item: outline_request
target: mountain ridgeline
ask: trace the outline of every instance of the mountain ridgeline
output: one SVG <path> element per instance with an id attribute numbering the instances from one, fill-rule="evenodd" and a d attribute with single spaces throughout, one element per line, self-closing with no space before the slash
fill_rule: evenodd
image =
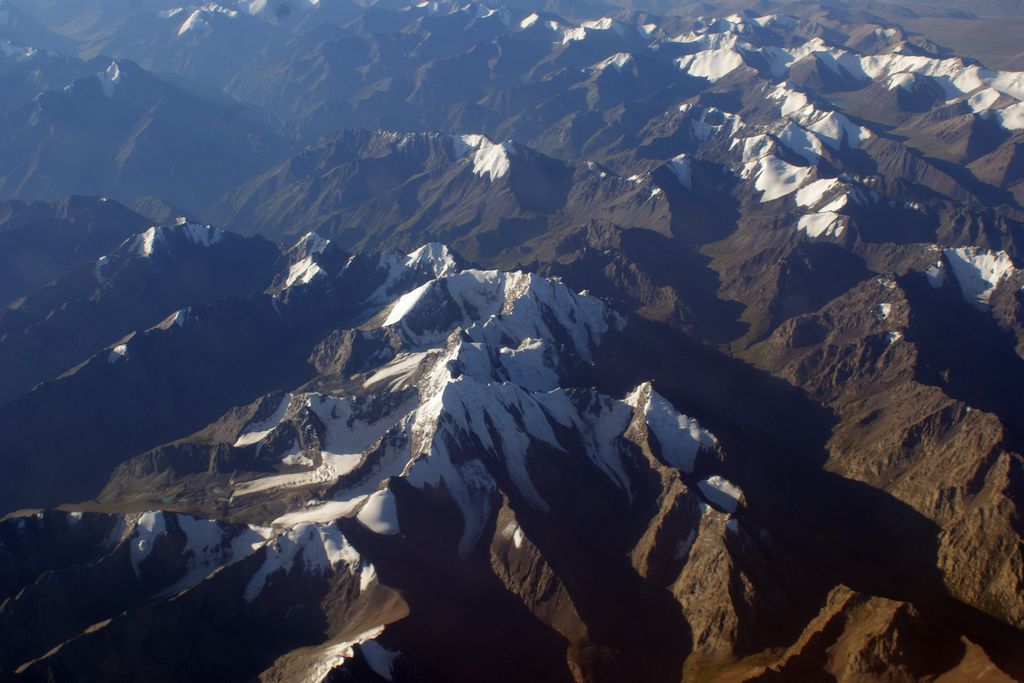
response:
<path id="1" fill-rule="evenodd" d="M 1024 670 L 1024 72 L 990 68 L 893 23 L 889 3 L 685 5 L 668 12 L 557 0 L 540 5 L 257 0 L 178 6 L 158 0 L 0 0 L 0 575 L 0 678 L 16 680 L 507 681 L 1018 681 Z"/>

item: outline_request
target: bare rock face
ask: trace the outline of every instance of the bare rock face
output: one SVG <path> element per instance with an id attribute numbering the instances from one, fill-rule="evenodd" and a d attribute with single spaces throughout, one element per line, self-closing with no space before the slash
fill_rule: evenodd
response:
<path id="1" fill-rule="evenodd" d="M 1020 206 L 1024 75 L 984 68 L 861 12 L 790 4 L 802 17 L 741 11 L 723 18 L 633 11 L 573 20 L 591 9 L 557 1 L 540 10 L 429 2 L 403 7 L 341 3 L 231 2 L 177 10 L 140 4 L 130 16 L 70 14 L 91 28 L 80 53 L 118 53 L 101 71 L 72 59 L 60 67 L 79 80 L 13 108 L 0 96 L 0 187 L 22 196 L 86 187 L 157 214 L 183 203 L 229 230 L 179 220 L 157 227 L 104 198 L 0 206 L 0 299 L 0 428 L 0 678 L 35 680 L 490 681 L 572 683 L 715 681 L 1024 681 L 1024 211 Z M 15 44 L 0 0 L 0 85 L 21 86 L 31 64 L 48 84 L 54 59 Z"/>
<path id="2" fill-rule="evenodd" d="M 578 641 L 586 639 L 586 629 L 575 609 L 570 596 L 553 571 L 523 532 L 510 509 L 505 506 L 499 514 L 496 521 L 497 534 L 492 543 L 492 567 L 496 575 L 509 590 L 518 596 L 536 617 L 549 624 L 568 639 Z"/>
<path id="3" fill-rule="evenodd" d="M 1019 627 L 1022 607 L 1018 591 L 1022 565 L 1018 519 L 1021 500 L 1010 482 L 1020 466 L 1020 454 L 1007 451 L 1007 428 L 997 415 L 969 407 L 940 388 L 920 382 L 926 362 L 916 340 L 927 343 L 926 331 L 917 327 L 915 305 L 928 305 L 908 300 L 894 279 L 863 286 L 814 315 L 792 320 L 752 352 L 777 372 L 833 406 L 840 419 L 833 431 L 830 465 L 836 472 L 886 490 L 937 524 L 936 563 L 951 594 Z M 839 310 L 856 307 L 872 314 L 840 317 Z"/>
<path id="4" fill-rule="evenodd" d="M 922 616 L 912 605 L 883 598 L 866 596 L 841 585 L 831 592 L 820 614 L 812 620 L 797 642 L 780 657 L 778 662 L 750 675 L 746 680 L 757 681 L 789 680 L 794 677 L 811 676 L 822 668 L 837 681 L 869 680 L 912 681 L 939 674 L 950 677 L 976 672 L 985 680 L 1011 680 L 990 663 L 973 643 Z M 941 646 L 941 652 L 932 649 Z"/>

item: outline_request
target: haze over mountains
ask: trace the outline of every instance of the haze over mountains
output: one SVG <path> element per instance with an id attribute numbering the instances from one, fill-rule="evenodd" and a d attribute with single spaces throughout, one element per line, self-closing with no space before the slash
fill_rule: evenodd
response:
<path id="1" fill-rule="evenodd" d="M 1001 4 L 960 11 L 938 3 L 658 5 L 625 8 L 597 2 L 483 4 L 259 0 L 179 6 L 159 1 L 0 0 L 0 515 L 0 672 L 17 680 L 669 681 L 1024 680 L 1024 254 L 1024 71 L 1006 47 L 989 66 L 909 27 L 971 25 L 1017 16 Z"/>

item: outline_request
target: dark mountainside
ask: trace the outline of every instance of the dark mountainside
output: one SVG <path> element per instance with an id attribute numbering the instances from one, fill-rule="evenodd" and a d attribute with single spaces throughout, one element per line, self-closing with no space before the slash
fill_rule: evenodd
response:
<path id="1" fill-rule="evenodd" d="M 491 681 L 837 681 L 1024 681 L 1024 73 L 1015 4 L 732 2 L 622 6 L 602 0 L 504 4 L 257 0 L 179 6 L 159 0 L 0 0 L 0 680 Z"/>

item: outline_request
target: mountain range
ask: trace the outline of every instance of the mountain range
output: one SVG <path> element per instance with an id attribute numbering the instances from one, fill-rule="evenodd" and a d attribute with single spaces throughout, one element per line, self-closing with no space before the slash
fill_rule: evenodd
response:
<path id="1" fill-rule="evenodd" d="M 302 2 L 172 3 L 0 0 L 0 141 L 0 515 L 0 672 L 14 680 L 619 681 L 1008 681 L 1024 679 L 1024 254 L 1024 72 L 989 67 L 904 26 L 891 3 L 616 7 L 600 3 L 508 4 Z M 942 13 L 910 3 L 907 25 Z"/>

